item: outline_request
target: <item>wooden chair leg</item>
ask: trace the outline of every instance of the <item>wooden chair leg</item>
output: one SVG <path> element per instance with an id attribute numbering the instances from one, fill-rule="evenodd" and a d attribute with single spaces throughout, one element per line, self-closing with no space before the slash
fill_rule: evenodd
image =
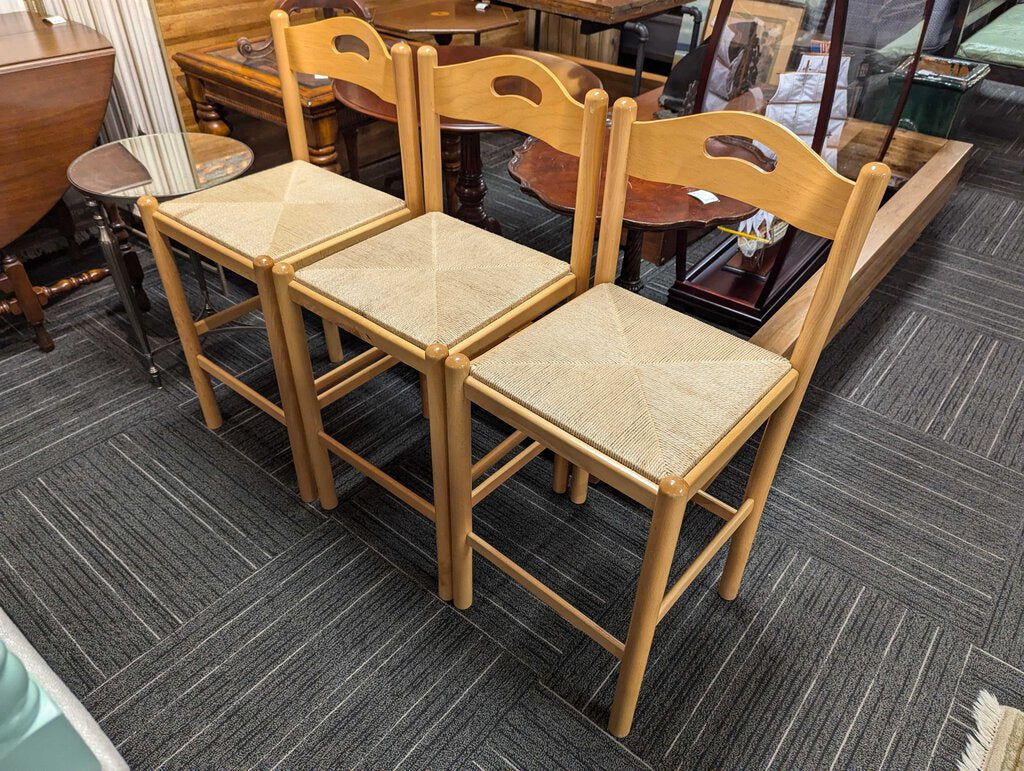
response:
<path id="1" fill-rule="evenodd" d="M 340 363 L 344 358 L 344 353 L 338 326 L 323 318 L 322 323 L 329 360 L 333 363 Z"/>
<path id="2" fill-rule="evenodd" d="M 616 737 L 625 737 L 630 730 L 655 630 L 657 625 L 678 538 L 689 495 L 686 485 L 679 478 L 669 477 L 661 481 L 653 513 L 640 575 L 611 711 L 609 730 Z"/>
<path id="3" fill-rule="evenodd" d="M 574 465 L 572 468 L 570 499 L 574 504 L 581 504 L 585 503 L 588 495 L 589 477 L 589 473 L 583 469 Z"/>
<path id="4" fill-rule="evenodd" d="M 52 351 L 54 347 L 54 342 L 45 327 L 45 320 L 43 308 L 24 267 L 20 260 L 12 254 L 4 254 L 2 260 L 2 270 L 9 280 L 10 287 L 17 299 L 20 312 L 33 329 L 39 349 L 44 352 Z"/>
<path id="5" fill-rule="evenodd" d="M 187 301 L 178 269 L 170 249 L 168 238 L 157 229 L 153 216 L 157 208 L 157 200 L 149 196 L 139 199 L 138 205 L 152 252 L 181 344 L 184 356 L 192 378 L 205 423 L 212 430 L 219 429 L 223 422 L 221 412 L 214 393 L 210 375 L 200 367 L 197 357 L 202 351 L 198 334 Z"/>
<path id="6" fill-rule="evenodd" d="M 287 345 L 284 336 L 279 304 L 276 295 L 272 272 L 274 260 L 267 256 L 260 256 L 254 262 L 254 272 L 268 335 L 274 369 L 278 384 L 300 497 L 307 503 L 317 499 L 316 485 L 312 473 L 309 454 Z"/>
<path id="7" fill-rule="evenodd" d="M 463 610 L 471 607 L 473 596 L 473 555 L 468 536 L 472 529 L 472 506 L 471 502 L 472 482 L 471 406 L 465 394 L 464 385 L 470 370 L 470 362 L 464 355 L 459 354 L 449 357 L 446 363 L 446 396 L 450 521 L 452 544 L 452 577 L 454 605 Z"/>
<path id="8" fill-rule="evenodd" d="M 337 507 L 338 501 L 330 456 L 326 448 L 320 440 L 320 434 L 323 429 L 322 416 L 317 398 L 306 330 L 302 319 L 301 308 L 291 300 L 288 288 L 294 274 L 293 266 L 278 263 L 273 269 L 273 277 L 288 359 L 291 364 L 299 412 L 303 423 L 305 440 L 321 507 L 328 511 Z"/>
<path id="9" fill-rule="evenodd" d="M 564 494 L 567 490 L 569 475 L 569 463 L 565 458 L 556 454 L 554 458 L 552 485 L 552 490 L 558 494 Z"/>
<path id="10" fill-rule="evenodd" d="M 423 418 L 428 419 L 430 418 L 430 410 L 429 401 L 427 395 L 427 378 L 424 373 L 420 373 L 420 383 L 421 409 Z"/>
<path id="11" fill-rule="evenodd" d="M 448 356 L 447 346 L 435 344 L 426 349 L 426 400 L 429 416 L 431 452 L 438 578 L 438 594 L 445 602 L 452 599 L 451 535 L 450 520 L 445 384 L 445 361 Z"/>
<path id="12" fill-rule="evenodd" d="M 745 568 L 766 500 L 772 486 L 779 463 L 802 400 L 803 389 L 791 394 L 769 420 L 762 436 L 743 499 L 754 499 L 753 507 L 749 516 L 732 536 L 726 563 L 719 586 L 719 595 L 726 600 L 736 599 Z"/>

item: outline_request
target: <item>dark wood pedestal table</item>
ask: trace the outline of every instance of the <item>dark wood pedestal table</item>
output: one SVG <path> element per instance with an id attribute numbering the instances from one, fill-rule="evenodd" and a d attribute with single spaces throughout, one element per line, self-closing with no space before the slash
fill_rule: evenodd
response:
<path id="1" fill-rule="evenodd" d="M 431 35 L 440 46 L 450 45 L 455 34 L 473 34 L 474 45 L 480 45 L 482 33 L 515 26 L 519 23 L 511 9 L 502 6 L 490 5 L 484 11 L 477 10 L 475 0 L 410 0 L 396 5 L 386 5 L 375 8 L 372 20 L 374 27 L 384 33 L 392 34 L 402 38 L 419 35 Z"/>
<path id="2" fill-rule="evenodd" d="M 486 213 L 484 206 L 486 187 L 483 179 L 480 140 L 480 133 L 507 130 L 494 124 L 470 122 L 441 118 L 441 129 L 450 150 L 452 139 L 460 140 L 458 177 L 454 191 L 459 204 L 453 216 L 496 233 L 501 233 L 500 223 Z M 555 74 L 574 98 L 582 102 L 590 89 L 602 87 L 598 77 L 579 64 L 549 53 L 506 48 L 478 46 L 441 46 L 437 48 L 439 65 L 455 64 L 503 54 L 526 56 L 544 64 Z M 334 92 L 339 102 L 352 109 L 375 118 L 396 123 L 395 106 L 382 100 L 369 90 L 345 81 L 335 81 Z M 514 93 L 518 80 L 509 82 L 509 93 Z"/>
<path id="3" fill-rule="evenodd" d="M 154 385 L 160 386 L 160 379 L 142 319 L 140 296 L 133 287 L 119 237 L 128 235 L 116 212 L 118 205 L 133 205 L 138 198 L 145 195 L 164 201 L 224 183 L 241 175 L 252 165 L 253 152 L 240 141 L 214 135 L 195 133 L 167 133 L 127 138 L 91 150 L 78 157 L 68 169 L 68 181 L 86 197 L 98 232 L 99 243 Z M 210 307 L 203 270 L 197 271 L 203 293 L 204 311 Z"/>
<path id="4" fill-rule="evenodd" d="M 616 283 L 632 291 L 644 288 L 639 276 L 644 232 L 679 231 L 676 239 L 677 281 L 686 274 L 686 231 L 740 222 L 757 212 L 756 207 L 724 196 L 716 203 L 704 204 L 688 194 L 693 188 L 632 179 L 628 187 L 623 218 L 626 232 L 622 270 Z M 524 190 L 555 211 L 571 214 L 574 210 L 578 159 L 560 152 L 531 136 L 518 148 L 508 167 L 509 173 Z M 657 107 L 657 99 L 646 94 L 637 99 L 639 120 L 651 120 Z M 743 149 L 723 144 L 710 150 L 717 153 L 746 157 Z M 761 159 L 751 156 L 747 159 L 756 162 Z"/>

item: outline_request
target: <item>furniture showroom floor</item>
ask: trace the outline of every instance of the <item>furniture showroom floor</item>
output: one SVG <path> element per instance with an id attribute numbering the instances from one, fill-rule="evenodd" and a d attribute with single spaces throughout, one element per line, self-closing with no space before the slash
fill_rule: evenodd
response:
<path id="1" fill-rule="evenodd" d="M 155 390 L 129 347 L 110 282 L 90 287 L 48 311 L 57 350 L 40 356 L 20 325 L 0 334 L 4 450 L 0 460 L 0 603 L 136 768 L 348 767 L 613 768 L 951 768 L 965 743 L 972 701 L 983 686 L 1008 706 L 1024 706 L 1024 542 L 1020 503 L 1024 482 L 1024 91 L 988 85 L 968 137 L 978 148 L 954 198 L 826 352 L 777 478 L 741 596 L 729 605 L 714 593 L 717 570 L 706 571 L 662 627 L 631 736 L 620 744 L 603 731 L 611 696 L 613 658 L 480 560 L 476 604 L 464 615 L 436 598 L 429 524 L 349 469 L 338 468 L 341 504 L 332 518 L 297 501 L 282 427 L 226 389 L 220 389 L 226 421 L 216 434 L 204 429 L 185 366 L 172 349 L 159 355 L 166 389 Z M 479 508 L 476 520 L 494 541 L 615 631 L 623 632 L 647 518 L 600 485 L 581 508 L 550 492 L 550 461 L 543 457 Z M 415 375 L 396 368 L 335 405 L 328 428 L 417 489 L 429 478 L 428 444 Z M 567 256 L 569 223 L 520 192 L 503 169 L 516 140 L 503 134 L 485 141 L 490 207 L 513 239 Z M 273 381 L 266 338 L 251 332 L 211 337 L 216 356 L 253 381 Z M 170 339 L 173 330 L 157 276 L 146 258 L 155 337 Z M 694 553 L 713 523 L 695 510 L 684 525 L 681 553 Z M 646 293 L 663 300 L 674 267 L 645 266 Z M 738 467 L 723 474 L 719 495 L 737 495 Z M 380 182 L 393 168 L 367 168 L 363 178 Z M 474 434 L 493 441 L 499 427 L 481 425 Z"/>

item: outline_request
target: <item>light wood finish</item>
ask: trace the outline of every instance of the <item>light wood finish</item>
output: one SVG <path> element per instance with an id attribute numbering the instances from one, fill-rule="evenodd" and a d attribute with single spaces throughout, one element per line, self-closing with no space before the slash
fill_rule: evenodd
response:
<path id="1" fill-rule="evenodd" d="M 329 360 L 333 363 L 340 363 L 344 358 L 344 353 L 339 328 L 324 319 L 323 327 L 325 342 L 327 348 Z"/>
<path id="2" fill-rule="evenodd" d="M 794 135 L 762 117 L 736 113 L 719 113 L 637 124 L 635 102 L 620 98 L 614 108 L 595 281 L 600 284 L 614 279 L 614 256 L 618 251 L 628 176 L 702 187 L 767 206 L 784 218 L 834 241 L 789 361 L 792 366 L 692 468 L 664 478 L 656 485 L 608 455 L 616 449 L 592 446 L 473 376 L 469 357 L 460 354 L 448 360 L 449 474 L 455 604 L 463 609 L 472 602 L 472 552 L 483 555 L 558 613 L 622 659 L 608 727 L 615 736 L 625 736 L 630 729 L 656 626 L 726 543 L 731 545 L 719 591 L 726 600 L 735 597 L 770 486 L 803 395 L 846 292 L 847 285 L 889 179 L 889 169 L 880 163 L 864 166 L 855 185 L 837 175 Z M 653 510 L 627 638 L 619 649 L 609 641 L 609 634 L 479 536 L 472 527 L 472 508 L 483 486 L 472 487 L 470 416 L 471 404 L 484 409 L 572 464 L 572 499 L 583 499 L 589 474 Z M 669 576 L 688 501 L 692 500 L 723 520 L 723 525 L 670 586 Z M 704 491 L 754 432 L 767 423 L 743 501 L 735 508 Z M 775 170 L 767 173 L 745 162 L 709 156 L 705 149 L 706 138 L 719 135 L 748 137 L 768 145 L 779 155 Z M 564 489 L 566 467 L 556 466 L 554 487 Z"/>
<path id="3" fill-rule="evenodd" d="M 279 309 L 274 293 L 272 273 L 274 262 L 269 257 L 261 256 L 255 262 L 255 276 L 267 331 L 275 374 L 280 389 L 281 407 L 290 445 L 293 449 L 293 458 L 300 497 L 305 502 L 316 500 L 316 489 L 311 470 L 308 451 L 304 439 L 302 422 L 298 410 L 296 389 L 287 355 L 287 351 Z"/>
<path id="4" fill-rule="evenodd" d="M 516 431 L 497 445 L 480 459 L 472 465 L 472 479 L 475 480 L 489 469 L 498 461 L 504 457 L 524 441 L 526 435 L 520 431 Z"/>
<path id="5" fill-rule="evenodd" d="M 569 479 L 569 463 L 564 457 L 556 455 L 553 464 L 552 491 L 558 494 L 563 494 L 566 492 Z"/>
<path id="6" fill-rule="evenodd" d="M 565 153 L 580 158 L 570 265 L 577 282 L 575 293 L 584 291 L 589 277 L 606 132 L 607 94 L 598 88 L 590 91 L 582 104 L 573 99 L 562 83 L 540 62 L 523 56 L 501 55 L 475 61 L 438 67 L 436 49 L 426 46 L 419 49 L 419 92 L 426 209 L 440 212 L 445 194 L 441 160 L 440 116 L 457 116 L 462 119 L 502 126 L 534 136 Z M 532 99 L 516 93 L 505 93 L 509 80 L 526 81 L 534 86 L 524 91 L 535 95 Z"/>
<path id="7" fill-rule="evenodd" d="M 306 336 L 300 317 L 279 303 L 272 276 L 274 261 L 266 256 L 253 260 L 159 212 L 155 199 L 143 198 L 139 204 L 207 426 L 219 428 L 222 419 L 210 381 L 211 375 L 287 426 L 299 490 L 302 500 L 314 500 L 324 477 L 330 478 L 329 468 L 317 467 L 310 453 L 301 405 L 310 396 L 300 390 L 288 352 L 302 347 L 288 341 L 288 334 Z M 270 13 L 290 144 L 294 160 L 309 161 L 309 155 L 296 71 L 346 77 L 358 81 L 396 103 L 405 174 L 406 206 L 361 226 L 330 237 L 280 261 L 290 266 L 303 267 L 338 249 L 370 237 L 412 218 L 422 212 L 422 194 L 411 49 L 404 43 L 397 43 L 390 52 L 371 26 L 359 19 L 344 16 L 290 29 L 285 11 Z M 263 309 L 282 405 L 276 404 L 203 355 L 199 336 L 251 310 L 258 303 Z M 193 322 L 167 240 L 173 239 L 231 271 L 257 283 L 258 299 L 245 301 L 200 322 Z M 363 355 L 314 381 L 311 368 L 301 388 L 312 387 L 312 410 L 319 414 L 320 403 L 331 403 L 394 364 L 379 352 Z M 343 355 L 337 323 L 324 319 L 324 333 L 330 359 L 338 363 Z M 335 50 L 334 41 L 338 38 L 355 38 L 367 48 L 368 56 Z M 318 384 L 324 393 L 317 397 Z"/>
<path id="8" fill-rule="evenodd" d="M 205 317 L 195 323 L 195 329 L 200 336 L 235 320 L 260 308 L 261 301 L 259 296 L 255 296 L 238 303 L 228 308 Z"/>
<path id="9" fill-rule="evenodd" d="M 589 490 L 590 475 L 586 470 L 578 466 L 573 466 L 571 475 L 570 486 L 570 500 L 574 503 L 580 505 L 586 501 Z"/>
<path id="10" fill-rule="evenodd" d="M 150 246 L 161 280 L 187 365 L 191 374 L 205 424 L 211 431 L 221 427 L 223 420 L 209 376 L 199 365 L 197 356 L 202 352 L 197 327 L 193 320 L 167 236 L 158 229 L 154 216 L 158 205 L 156 199 L 147 196 L 139 199 L 138 206 Z"/>
<path id="11" fill-rule="evenodd" d="M 329 456 L 331 451 L 435 523 L 438 567 L 438 593 L 445 600 L 453 596 L 448 465 L 449 444 L 444 364 L 450 353 L 476 354 L 504 339 L 578 292 L 579 278 L 575 273 L 561 277 L 450 347 L 437 343 L 424 348 L 293 279 L 300 261 L 287 260 L 274 267 L 278 299 L 314 475 L 324 509 L 338 505 Z M 483 120 L 523 131 L 550 132 L 548 113 L 561 115 L 556 132 L 569 151 L 585 156 L 579 181 L 583 206 L 595 211 L 603 146 L 607 98 L 602 90 L 591 91 L 582 105 L 571 97 L 552 72 L 529 58 L 501 56 L 445 67 L 437 66 L 435 49 L 425 45 L 419 52 L 419 95 L 425 211 L 436 212 L 442 208 L 444 188 L 441 176 L 440 115 L 457 120 Z M 420 372 L 430 434 L 434 502 L 428 502 L 324 431 L 321 409 L 334 396 L 331 390 L 318 397 L 306 340 L 301 327 L 301 308 L 305 308 L 376 347 L 390 357 L 331 385 L 334 390 L 346 390 L 352 382 L 366 380 L 398 361 Z M 540 452 L 541 444 L 530 445 L 472 490 L 472 482 L 523 440 L 515 433 L 485 455 L 475 467 L 469 457 L 466 468 L 466 495 L 481 499 Z M 595 225 L 592 218 L 578 218 L 574 228 L 574 252 L 586 251 L 586 259 L 576 254 L 573 264 L 586 279 Z M 541 96 L 542 108 L 521 96 L 500 94 L 500 78 L 525 78 Z M 315 58 L 303 60 L 323 71 L 327 64 Z"/>
<path id="12" fill-rule="evenodd" d="M 296 73 L 316 74 L 353 83 L 375 93 L 381 100 L 397 105 L 399 141 L 407 208 L 416 215 L 423 212 L 420 155 L 417 141 L 415 92 L 411 48 L 404 42 L 397 43 L 389 49 L 370 24 L 351 15 L 325 19 L 316 23 L 291 27 L 287 12 L 276 10 L 271 13 L 271 23 L 284 100 L 286 120 L 293 159 L 308 160 L 308 148 Z M 366 53 L 337 49 L 351 45 L 351 40 L 365 46 Z"/>

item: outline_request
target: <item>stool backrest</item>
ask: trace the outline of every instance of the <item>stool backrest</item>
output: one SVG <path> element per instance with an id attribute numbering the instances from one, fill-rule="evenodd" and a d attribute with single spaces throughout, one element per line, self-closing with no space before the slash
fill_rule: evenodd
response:
<path id="1" fill-rule="evenodd" d="M 372 26 L 364 20 L 350 16 L 341 16 L 290 27 L 287 13 L 277 9 L 270 14 L 282 89 L 287 128 L 293 159 L 308 160 L 308 148 L 296 73 L 315 74 L 356 84 L 372 92 L 382 100 L 396 106 L 406 205 L 415 213 L 423 212 L 421 160 L 417 131 L 417 114 L 412 51 L 405 42 L 396 43 L 390 50 Z"/>
<path id="2" fill-rule="evenodd" d="M 615 103 L 595 279 L 595 283 L 613 281 L 629 176 L 669 184 L 704 189 L 760 207 L 794 226 L 833 241 L 790 359 L 805 387 L 825 343 L 890 177 L 889 168 L 880 162 L 864 165 L 855 184 L 835 172 L 823 159 L 786 128 L 762 116 L 741 112 L 713 112 L 662 120 L 636 122 L 636 103 L 625 97 Z M 776 165 L 770 172 L 740 158 L 711 156 L 706 149 L 708 140 L 720 136 L 741 137 L 756 141 L 776 154 Z"/>
<path id="3" fill-rule="evenodd" d="M 560 151 L 580 158 L 575 205 L 571 268 L 577 279 L 577 292 L 584 291 L 588 283 L 592 260 L 596 213 L 604 151 L 608 97 L 602 89 L 591 90 L 582 104 L 572 97 L 555 74 L 540 62 L 524 56 L 500 55 L 463 63 L 439 66 L 435 49 L 426 45 L 418 50 L 420 112 L 424 175 L 425 203 L 427 211 L 440 211 L 443 205 L 444 189 L 441 165 L 440 117 L 500 126 L 525 133 L 544 141 Z"/>

